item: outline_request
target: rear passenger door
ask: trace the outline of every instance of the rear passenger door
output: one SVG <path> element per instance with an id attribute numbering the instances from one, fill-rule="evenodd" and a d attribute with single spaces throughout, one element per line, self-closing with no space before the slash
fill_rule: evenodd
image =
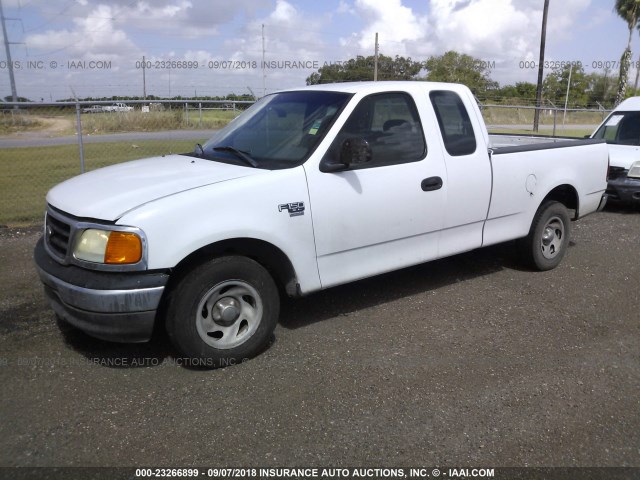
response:
<path id="1" fill-rule="evenodd" d="M 490 160 L 483 136 L 478 124 L 478 119 L 471 116 L 461 96 L 457 92 L 446 90 L 434 90 L 428 94 L 435 113 L 440 130 L 446 169 L 445 184 L 447 188 L 446 208 L 439 252 L 440 257 L 477 248 L 482 245 L 482 236 L 491 196 L 492 177 Z"/>

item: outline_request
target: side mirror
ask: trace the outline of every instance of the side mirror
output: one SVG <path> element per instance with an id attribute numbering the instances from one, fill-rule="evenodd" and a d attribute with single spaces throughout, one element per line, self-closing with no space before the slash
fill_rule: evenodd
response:
<path id="1" fill-rule="evenodd" d="M 365 163 L 371 161 L 372 157 L 371 147 L 367 141 L 361 138 L 349 138 L 344 140 L 340 148 L 339 160 L 331 155 L 325 158 L 320 165 L 320 171 L 328 173 L 344 171 L 355 165 L 360 165 Z"/>
<path id="2" fill-rule="evenodd" d="M 368 142 L 362 138 L 348 138 L 342 144 L 340 154 L 340 162 L 348 167 L 355 165 L 360 165 L 371 161 L 372 157 L 372 153 L 371 148 Z"/>

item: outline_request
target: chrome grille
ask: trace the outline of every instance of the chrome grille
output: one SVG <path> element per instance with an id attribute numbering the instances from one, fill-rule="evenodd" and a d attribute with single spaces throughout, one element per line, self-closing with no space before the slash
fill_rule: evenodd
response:
<path id="1" fill-rule="evenodd" d="M 50 252 L 61 260 L 65 260 L 67 256 L 71 234 L 71 225 L 65 221 L 62 217 L 53 213 L 50 209 L 46 214 L 45 235 L 45 242 Z"/>

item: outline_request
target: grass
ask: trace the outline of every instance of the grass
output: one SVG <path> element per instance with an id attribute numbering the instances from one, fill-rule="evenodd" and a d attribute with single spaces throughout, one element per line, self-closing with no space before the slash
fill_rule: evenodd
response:
<path id="1" fill-rule="evenodd" d="M 81 115 L 82 130 L 85 135 L 107 134 L 111 133 L 195 129 L 218 129 L 223 127 L 240 114 L 240 110 L 234 110 L 191 109 L 186 112 L 183 107 L 179 106 L 170 110 L 154 111 L 143 113 L 139 108 L 130 112 L 110 112 Z M 47 137 L 56 136 L 75 135 L 76 129 L 76 113 L 70 109 L 50 108 L 42 108 L 30 110 L 8 110 L 0 111 L 0 135 L 9 135 L 26 132 L 40 132 Z"/>
<path id="2" fill-rule="evenodd" d="M 187 115 L 183 108 L 143 113 L 139 110 L 128 112 L 114 112 L 90 114 L 85 114 L 81 117 L 84 134 L 95 134 L 140 131 L 153 131 L 187 129 L 218 129 L 223 127 L 239 114 L 239 111 L 225 110 L 202 110 L 202 116 L 198 110 L 189 110 Z"/>
<path id="3" fill-rule="evenodd" d="M 509 129 L 505 128 L 489 129 L 489 134 L 500 133 L 518 135 L 543 135 L 552 136 L 552 128 L 546 127 L 540 128 L 538 132 L 533 132 L 532 128 L 527 130 L 519 129 Z M 569 137 L 583 138 L 587 135 L 590 135 L 594 129 L 562 129 L 558 128 L 556 131 L 556 136 Z"/>
<path id="4" fill-rule="evenodd" d="M 0 149 L 0 225 L 17 225 L 42 221 L 45 205 L 45 195 L 51 187 L 80 173 L 78 145 Z M 177 109 L 145 113 L 140 111 L 91 114 L 82 114 L 83 130 L 85 134 L 203 128 L 211 129 L 220 128 L 240 113 L 239 112 L 219 110 L 202 110 L 202 117 L 198 110 L 190 110 L 187 115 L 182 107 Z M 85 165 L 87 171 L 124 161 L 153 156 L 165 153 L 192 151 L 194 141 L 137 141 L 135 142 L 93 143 L 85 144 Z M 36 131 L 47 128 L 48 117 L 5 111 L 0 117 L 0 134 L 18 131 Z M 495 124 L 505 124 L 532 123 L 532 111 L 494 108 L 483 111 L 486 121 Z M 568 129 L 557 129 L 557 135 L 581 137 L 591 133 L 592 129 L 586 130 L 571 128 L 571 124 L 596 124 L 601 120 L 600 114 L 591 112 L 576 112 L 568 115 L 567 121 Z M 62 119 L 75 126 L 75 115 L 60 111 L 52 111 L 50 117 Z M 490 133 L 533 134 L 531 130 L 502 128 L 492 129 Z M 551 127 L 543 114 L 539 134 L 552 135 Z M 562 117 L 558 115 L 559 124 Z"/>
<path id="5" fill-rule="evenodd" d="M 35 130 L 42 127 L 42 122 L 21 111 L 15 112 L 11 110 L 0 112 L 0 134 L 8 134 L 26 131 L 27 130 Z"/>
<path id="6" fill-rule="evenodd" d="M 79 149 L 77 145 L 65 145 L 42 147 L 12 148 L 0 150 L 0 225 L 20 225 L 41 221 L 44 214 L 46 193 L 53 186 L 80 173 Z M 109 165 L 135 159 L 170 153 L 186 152 L 193 150 L 193 141 L 140 141 L 133 144 L 128 142 L 85 144 L 85 170 L 89 171 Z"/>
<path id="7" fill-rule="evenodd" d="M 482 109 L 482 113 L 485 121 L 488 124 L 506 125 L 513 124 L 533 124 L 534 109 L 513 108 L 487 107 Z M 579 111 L 575 112 L 567 112 L 565 124 L 592 125 L 598 125 L 603 121 L 607 114 L 603 112 L 585 111 L 586 112 Z M 542 111 L 540 117 L 540 125 L 553 126 L 553 114 L 548 111 Z M 556 121 L 558 125 L 562 125 L 564 116 L 562 112 L 558 112 L 556 116 Z"/>

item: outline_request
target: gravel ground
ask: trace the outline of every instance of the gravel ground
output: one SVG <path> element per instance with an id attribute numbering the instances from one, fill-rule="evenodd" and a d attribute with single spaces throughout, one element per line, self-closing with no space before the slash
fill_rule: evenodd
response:
<path id="1" fill-rule="evenodd" d="M 382 466 L 446 465 L 451 466 L 640 466 L 640 263 L 640 213 L 611 209 L 574 223 L 571 249 L 558 269 L 540 274 L 520 268 L 513 243 L 492 247 L 337 288 L 297 300 L 286 300 L 272 346 L 258 358 L 226 369 L 205 372 L 179 365 L 169 344 L 162 336 L 145 345 L 118 345 L 95 340 L 65 325 L 58 325 L 46 303 L 30 257 L 40 229 L 0 229 L 0 264 L 3 287 L 0 299 L 0 466 Z"/>

